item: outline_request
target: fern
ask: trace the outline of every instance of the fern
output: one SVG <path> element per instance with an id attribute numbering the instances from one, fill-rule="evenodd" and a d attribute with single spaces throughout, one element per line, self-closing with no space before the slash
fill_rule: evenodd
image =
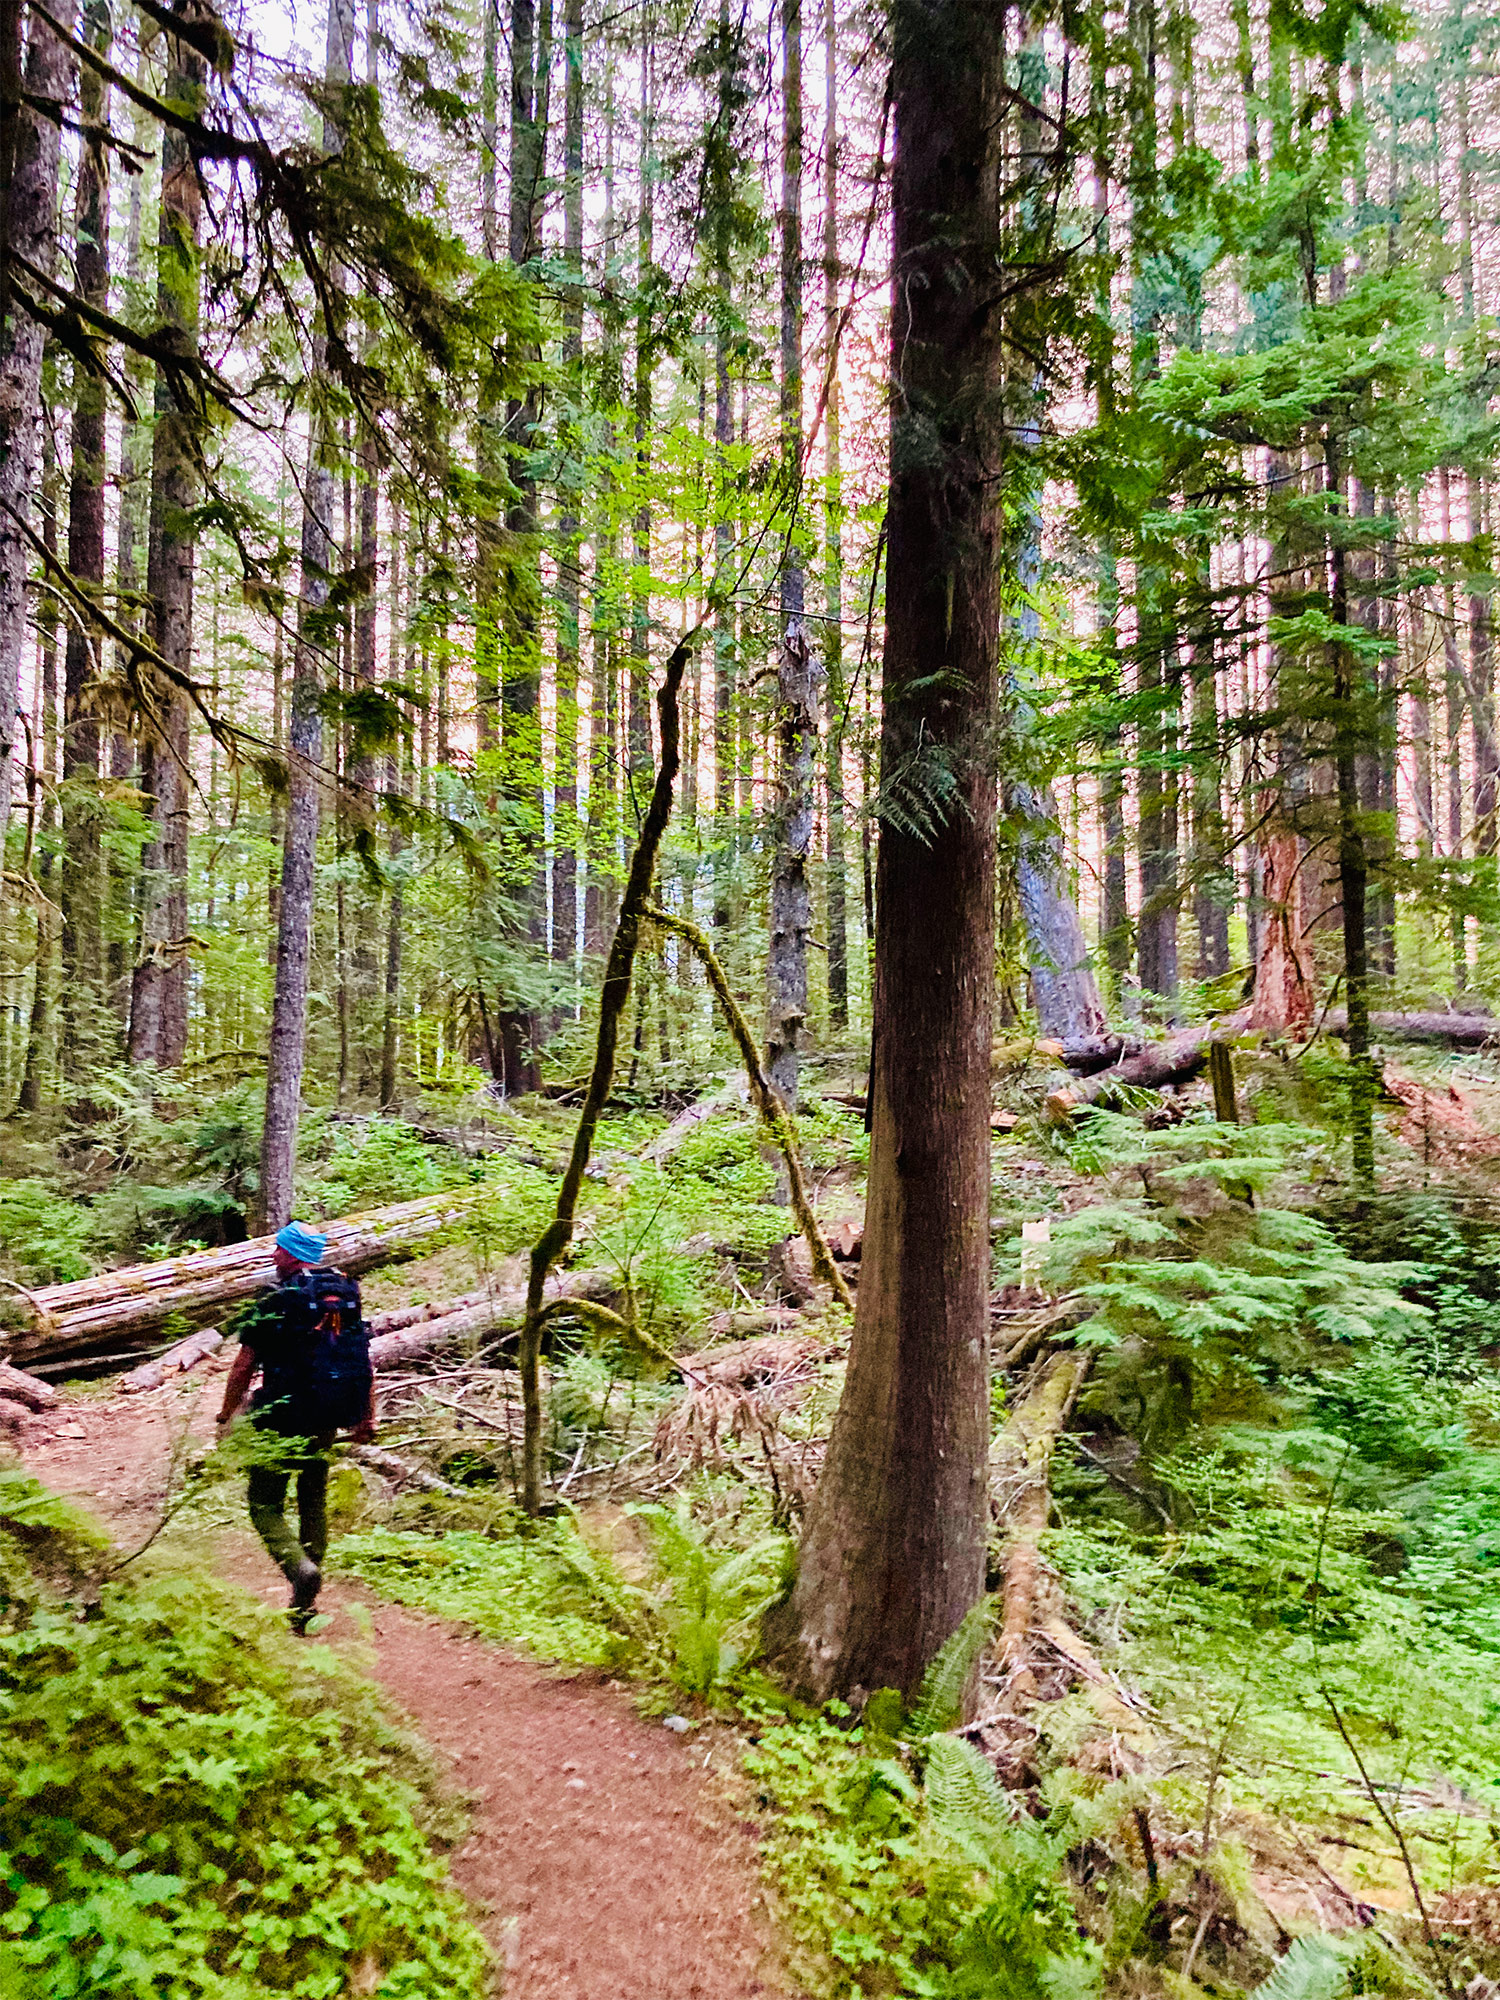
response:
<path id="1" fill-rule="evenodd" d="M 1341 2000 L 1348 1990 L 1348 1966 L 1345 1954 L 1326 1938 L 1303 1937 L 1296 1940 L 1265 1981 L 1253 1989 L 1252 2000 Z"/>
<path id="2" fill-rule="evenodd" d="M 915 1740 L 936 1735 L 951 1728 L 960 1718 L 964 1693 L 972 1671 L 992 1631 L 998 1607 L 996 1596 L 982 1597 L 942 1647 L 925 1674 L 907 1724 L 908 1735 Z"/>
<path id="3" fill-rule="evenodd" d="M 927 1745 L 924 1784 L 927 1805 L 934 1827 L 980 1868 L 994 1869 L 1006 1842 L 1012 1817 L 992 1766 L 982 1753 L 964 1739 L 949 1733 L 932 1737 Z"/>
<path id="4" fill-rule="evenodd" d="M 882 827 L 929 847 L 957 813 L 967 813 L 967 804 L 960 789 L 951 748 L 932 741 L 920 729 L 915 747 L 884 773 L 870 808 L 871 815 Z"/>

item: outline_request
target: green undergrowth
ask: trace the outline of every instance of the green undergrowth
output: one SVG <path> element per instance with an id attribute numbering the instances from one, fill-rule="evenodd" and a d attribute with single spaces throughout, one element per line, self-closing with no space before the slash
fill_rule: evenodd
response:
<path id="1" fill-rule="evenodd" d="M 761 1533 L 743 1546 L 725 1545 L 710 1534 L 685 1505 L 630 1507 L 618 1519 L 629 1531 L 626 1552 L 619 1556 L 581 1531 L 575 1514 L 533 1524 L 508 1508 L 493 1509 L 486 1530 L 450 1526 L 440 1535 L 378 1526 L 342 1536 L 333 1552 L 337 1565 L 392 1599 L 459 1621 L 490 1640 L 523 1648 L 539 1659 L 566 1665 L 620 1667 L 673 1696 L 715 1701 L 734 1697 L 753 1662 L 755 1631 L 761 1611 L 784 1588 L 789 1544 L 780 1533 Z"/>
<path id="2" fill-rule="evenodd" d="M 267 1993 L 314 2000 L 355 1992 L 385 2000 L 478 2000 L 487 1991 L 487 1955 L 433 1844 L 456 1829 L 416 1748 L 388 1722 L 372 1689 L 319 1646 L 297 1648 L 267 1611 L 192 1574 L 99 1579 L 106 1551 L 86 1523 L 19 1471 L 0 1469 L 0 1938 L 0 1994 L 19 2000 L 256 2000 Z"/>
<path id="3" fill-rule="evenodd" d="M 439 1535 L 377 1526 L 341 1537 L 332 1553 L 337 1572 L 360 1578 L 387 1599 L 453 1619 L 496 1643 L 520 1647 L 544 1661 L 584 1667 L 615 1663 L 623 1653 L 623 1636 L 607 1622 L 604 1607 L 573 1559 L 582 1552 L 572 1520 L 543 1523 L 527 1534 L 451 1528 Z"/>

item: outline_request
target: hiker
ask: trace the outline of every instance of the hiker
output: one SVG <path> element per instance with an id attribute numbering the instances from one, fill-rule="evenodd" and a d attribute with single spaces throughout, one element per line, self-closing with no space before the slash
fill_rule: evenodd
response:
<path id="1" fill-rule="evenodd" d="M 249 1473 L 248 1502 L 251 1522 L 293 1588 L 289 1615 L 294 1631 L 304 1634 L 314 1613 L 327 1539 L 327 1489 L 332 1444 L 339 1429 L 358 1442 L 373 1438 L 376 1414 L 373 1373 L 358 1284 L 339 1269 L 319 1269 L 327 1238 L 295 1220 L 276 1233 L 273 1262 L 280 1283 L 245 1310 L 238 1328 L 240 1346 L 227 1380 L 218 1425 L 227 1426 L 242 1408 L 257 1370 L 263 1380 L 250 1405 L 252 1423 L 262 1430 L 305 1443 L 306 1449 L 274 1465 L 256 1466 Z M 295 1473 L 299 1530 L 294 1536 L 284 1513 L 288 1486 Z"/>

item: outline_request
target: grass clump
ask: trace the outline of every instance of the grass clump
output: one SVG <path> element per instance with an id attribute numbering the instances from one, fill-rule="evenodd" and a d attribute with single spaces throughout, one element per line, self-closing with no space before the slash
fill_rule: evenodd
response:
<path id="1" fill-rule="evenodd" d="M 438 1823 L 428 1780 L 412 1749 L 385 1721 L 369 1690 L 318 1647 L 296 1653 L 265 1612 L 201 1580 L 176 1575 L 98 1582 L 87 1567 L 101 1552 L 88 1527 L 22 1473 L 0 1473 L 0 1768 L 0 1990 L 11 2000 L 256 2000 L 268 1993 L 310 2000 L 354 1990 L 386 2000 L 479 2000 L 486 1987 L 486 1952 L 431 1845 Z"/>

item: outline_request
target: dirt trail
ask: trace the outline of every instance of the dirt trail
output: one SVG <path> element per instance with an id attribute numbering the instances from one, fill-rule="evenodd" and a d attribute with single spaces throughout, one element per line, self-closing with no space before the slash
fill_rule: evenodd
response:
<path id="1" fill-rule="evenodd" d="M 473 1804 L 469 1837 L 451 1858 L 452 1871 L 504 1964 L 504 2000 L 766 2000 L 788 1995 L 757 1875 L 754 1825 L 735 1818 L 703 1766 L 714 1755 L 700 1736 L 681 1737 L 638 1717 L 625 1691 L 555 1674 L 441 1623 L 331 1585 L 321 1606 L 332 1613 L 324 1636 L 335 1646 L 350 1646 L 421 1730 Z M 22 1455 L 37 1475 L 106 1517 L 126 1544 L 150 1529 L 164 1487 L 174 1439 L 211 1435 L 220 1382 L 199 1376 L 138 1398 L 70 1398 L 34 1425 Z M 218 1572 L 272 1602 L 284 1601 L 285 1585 L 251 1537 L 234 1535 L 219 1547 Z M 369 1607 L 358 1627 L 348 1612 L 354 1600 Z"/>

